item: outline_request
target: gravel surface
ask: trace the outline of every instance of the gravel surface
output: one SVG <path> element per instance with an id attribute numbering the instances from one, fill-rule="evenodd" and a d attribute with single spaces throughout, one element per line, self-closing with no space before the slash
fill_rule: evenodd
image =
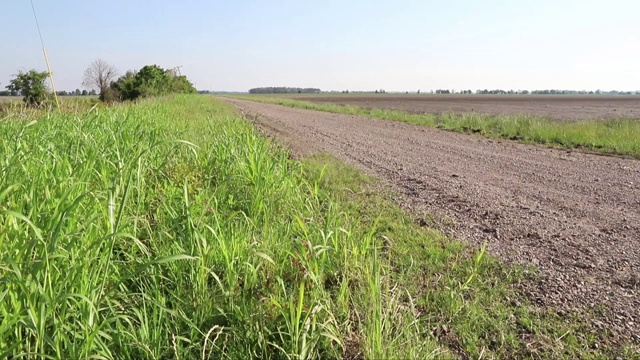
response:
<path id="1" fill-rule="evenodd" d="M 612 331 L 620 337 L 640 345 L 640 161 L 532 146 L 506 141 L 499 141 L 396 122 L 305 110 L 226 98 L 247 115 L 261 114 L 256 119 L 259 126 L 299 152 L 327 152 L 385 180 L 405 195 L 400 204 L 418 213 L 451 220 L 450 228 L 456 236 L 477 245 L 487 240 L 489 252 L 509 263 L 533 265 L 539 270 L 541 280 L 525 286 L 523 290 L 537 305 L 553 307 L 559 311 L 595 311 L 594 326 Z"/>

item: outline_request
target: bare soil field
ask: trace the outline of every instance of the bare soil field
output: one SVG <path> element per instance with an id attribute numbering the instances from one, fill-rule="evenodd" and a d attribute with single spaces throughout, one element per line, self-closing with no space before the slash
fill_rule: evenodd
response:
<path id="1" fill-rule="evenodd" d="M 479 113 L 497 115 L 516 115 L 523 114 L 536 115 L 555 119 L 570 120 L 601 119 L 629 118 L 640 119 L 640 96 L 579 96 L 557 95 L 548 96 L 542 95 L 397 95 L 381 94 L 379 95 L 325 95 L 313 96 L 309 95 L 292 96 L 297 99 L 321 103 L 327 103 L 343 105 L 354 105 L 366 108 L 377 108 L 394 109 L 417 113 L 441 113 L 445 112 L 468 113 Z"/>
<path id="2" fill-rule="evenodd" d="M 487 241 L 489 252 L 508 263 L 534 266 L 539 270 L 540 280 L 522 286 L 522 291 L 539 306 L 555 308 L 559 313 L 575 311 L 585 314 L 597 314 L 593 325 L 640 344 L 640 276 L 640 161 L 539 147 L 505 141 L 494 140 L 391 121 L 299 109 L 227 98 L 247 115 L 255 115 L 259 126 L 297 152 L 327 152 L 384 180 L 400 193 L 399 203 L 424 218 L 420 221 L 478 246 Z"/>

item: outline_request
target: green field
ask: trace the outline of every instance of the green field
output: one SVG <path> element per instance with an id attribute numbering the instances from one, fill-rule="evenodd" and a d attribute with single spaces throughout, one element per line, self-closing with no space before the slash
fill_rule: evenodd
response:
<path id="1" fill-rule="evenodd" d="M 629 354 L 605 333 L 591 330 L 582 318 L 563 318 L 527 302 L 512 285 L 532 279 L 525 270 L 502 266 L 482 249 L 474 249 L 415 224 L 412 217 L 379 193 L 375 180 L 328 156 L 318 155 L 297 162 L 290 159 L 288 152 L 262 137 L 228 105 L 205 96 L 179 96 L 108 107 L 78 107 L 60 112 L 7 113 L 0 124 L 0 358 L 85 359 L 216 359 L 463 358 L 607 358 Z"/>
<path id="2" fill-rule="evenodd" d="M 489 115 L 474 113 L 459 114 L 455 113 L 433 114 L 418 114 L 400 110 L 372 108 L 368 109 L 356 106 L 313 102 L 301 100 L 306 97 L 287 98 L 287 95 L 245 95 L 233 97 L 242 99 L 306 109 L 370 117 L 403 122 L 459 132 L 472 133 L 492 138 L 500 138 L 555 147 L 580 149 L 598 153 L 622 155 L 640 158 L 640 121 L 635 119 L 599 120 L 588 120 L 572 122 L 548 119 L 540 116 L 528 115 Z"/>

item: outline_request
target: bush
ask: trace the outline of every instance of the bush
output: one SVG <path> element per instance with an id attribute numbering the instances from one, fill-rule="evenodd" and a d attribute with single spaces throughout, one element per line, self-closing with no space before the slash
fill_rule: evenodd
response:
<path id="1" fill-rule="evenodd" d="M 130 71 L 111 84 L 110 89 L 113 96 L 120 100 L 134 100 L 140 97 L 145 97 L 160 96 L 175 93 L 196 93 L 196 90 L 192 83 L 184 76 L 176 76 L 170 71 L 162 68 L 156 65 L 148 65 L 136 72 Z"/>
<path id="2" fill-rule="evenodd" d="M 6 89 L 11 92 L 16 92 L 23 96 L 23 101 L 29 106 L 41 106 L 47 103 L 50 99 L 50 95 L 45 84 L 48 74 L 47 72 L 39 72 L 33 69 L 26 72 L 20 71 L 10 82 Z"/>

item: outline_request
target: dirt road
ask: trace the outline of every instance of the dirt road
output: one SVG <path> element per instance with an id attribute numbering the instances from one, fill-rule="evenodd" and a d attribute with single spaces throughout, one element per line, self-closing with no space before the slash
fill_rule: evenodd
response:
<path id="1" fill-rule="evenodd" d="M 541 281 L 525 289 L 531 298 L 542 306 L 551 306 L 557 309 L 577 309 L 592 308 L 604 314 L 605 320 L 595 324 L 640 343 L 640 190 L 640 161 L 572 152 L 498 141 L 395 122 L 304 110 L 239 100 L 227 99 L 247 114 L 260 114 L 258 122 L 263 129 L 278 137 L 296 151 L 321 151 L 330 153 L 387 181 L 405 195 L 403 205 L 421 214 L 434 214 L 453 220 L 455 235 L 478 245 L 488 240 L 490 252 L 507 262 L 536 265 L 542 276 Z"/>

